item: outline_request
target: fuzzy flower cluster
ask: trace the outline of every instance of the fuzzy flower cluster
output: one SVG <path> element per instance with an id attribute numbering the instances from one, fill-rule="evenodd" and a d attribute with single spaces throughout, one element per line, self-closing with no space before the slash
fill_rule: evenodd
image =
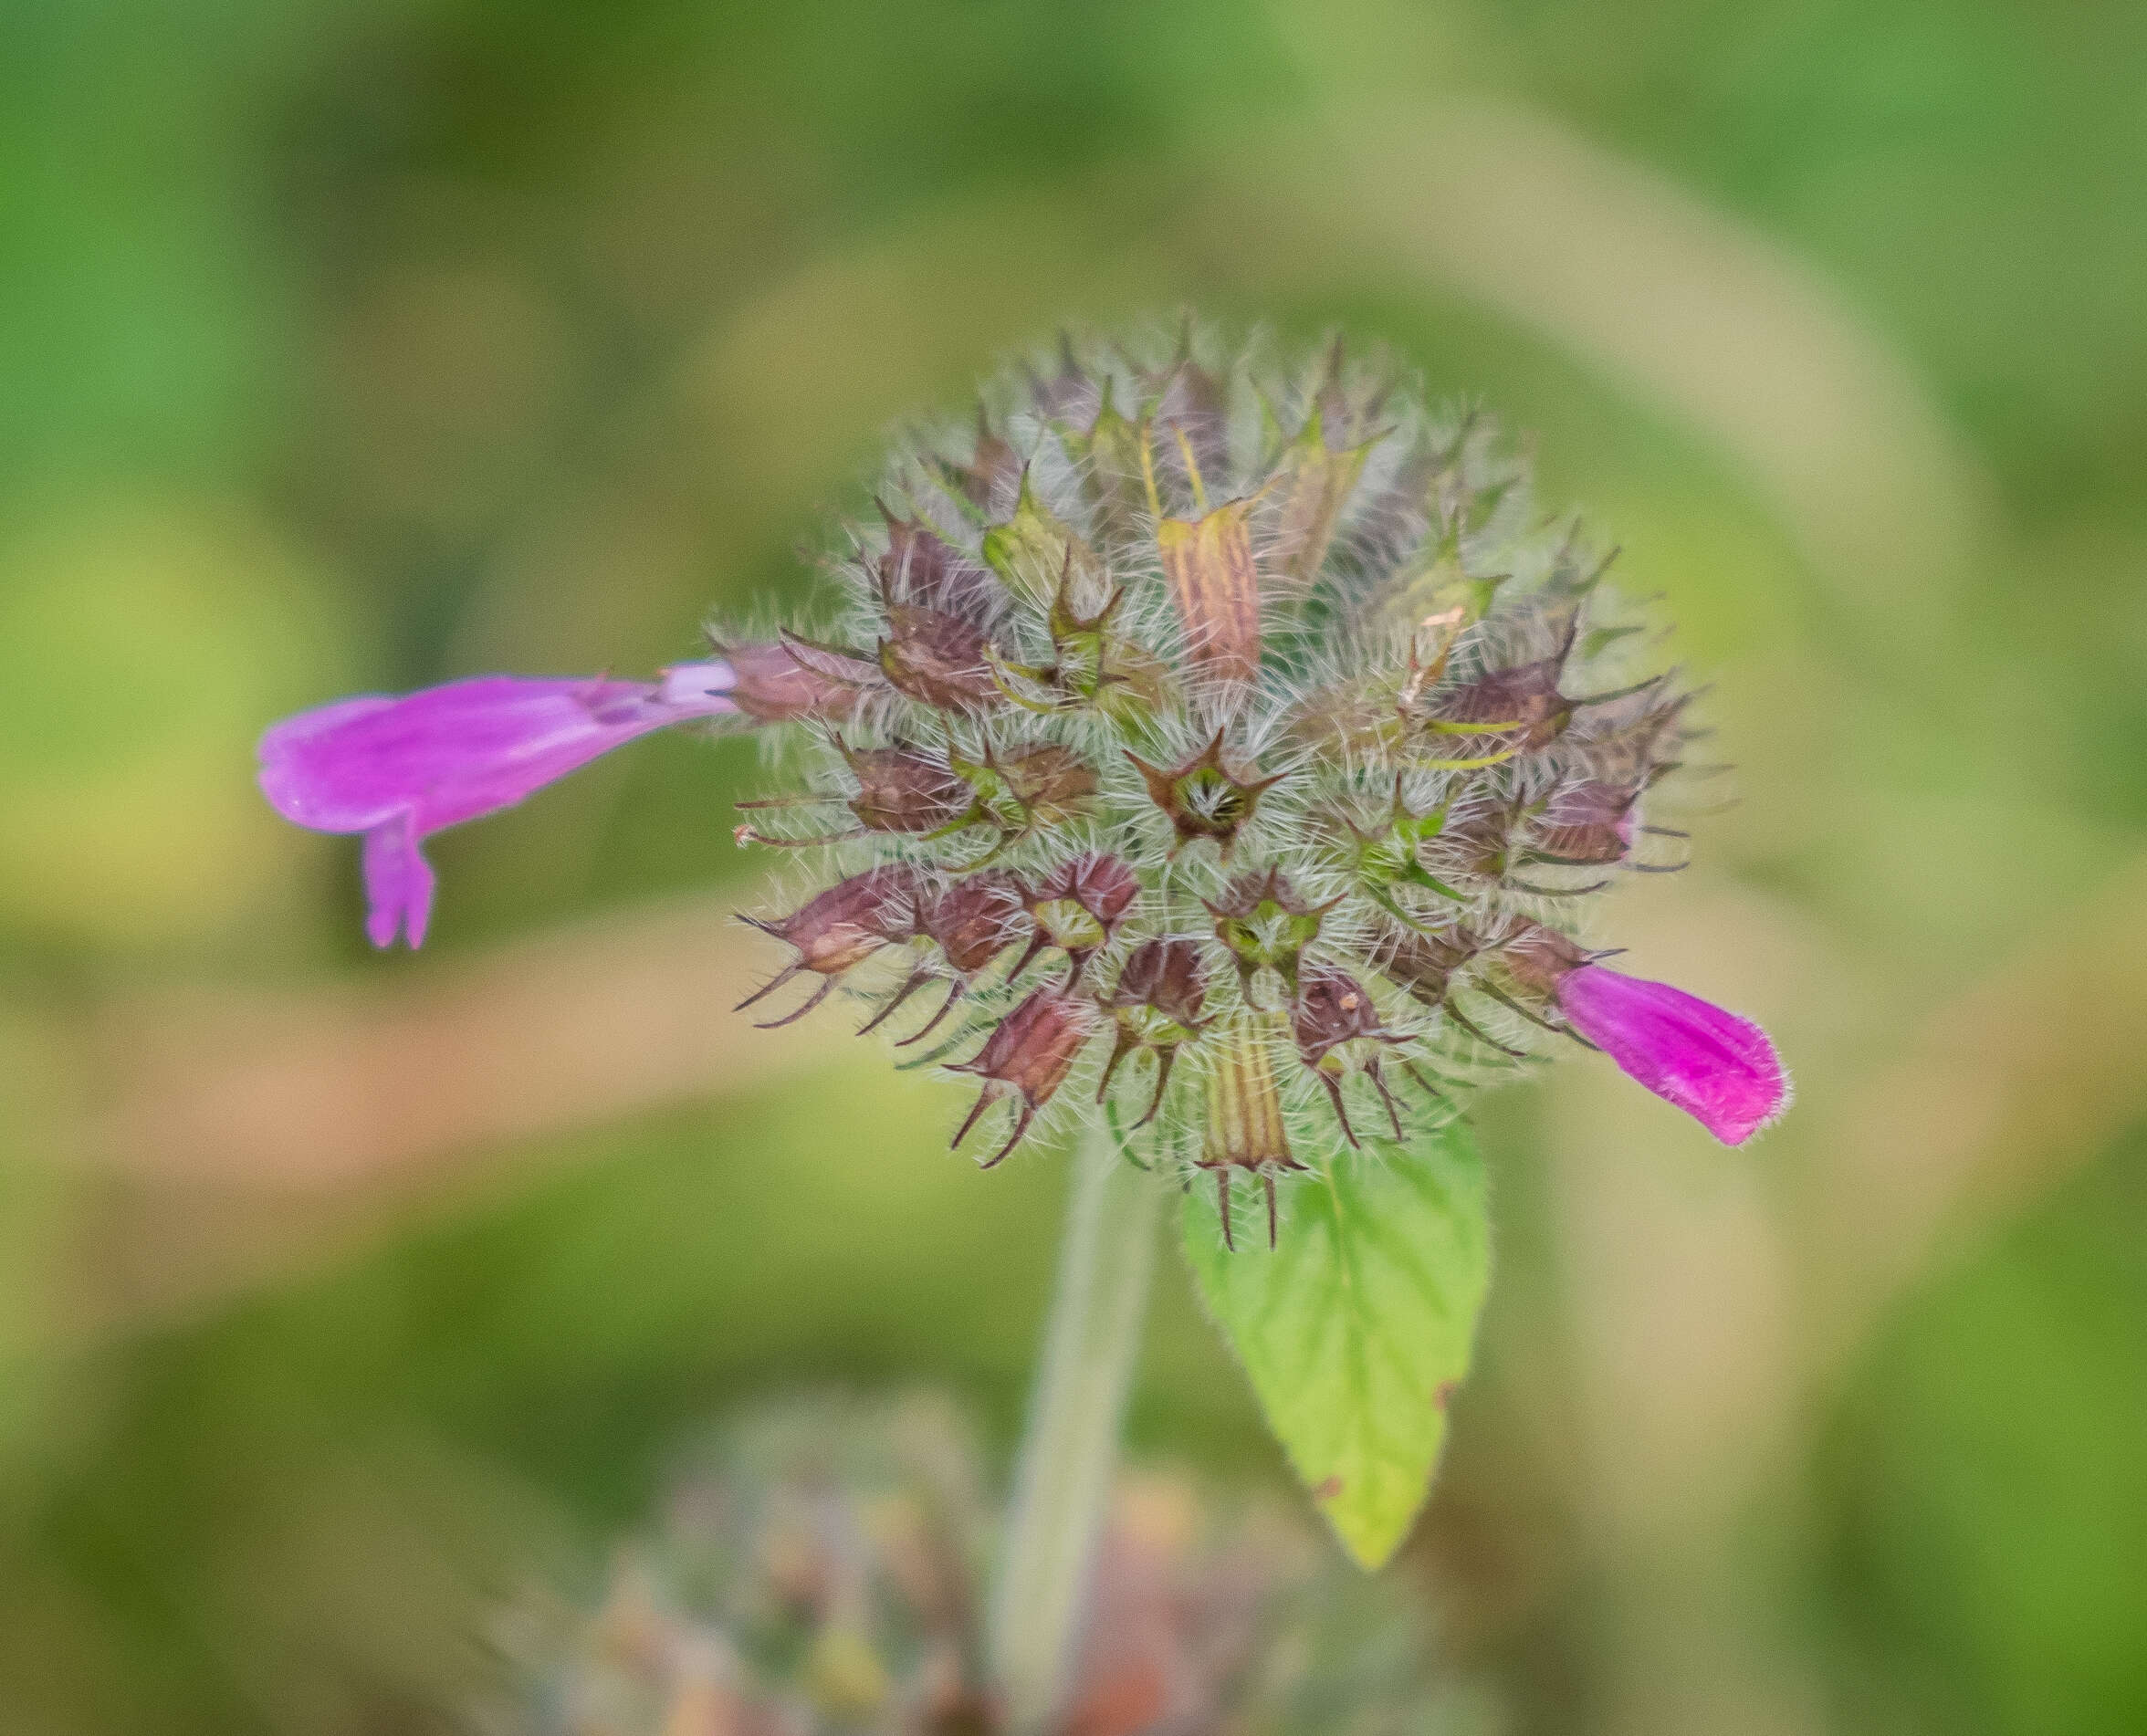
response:
<path id="1" fill-rule="evenodd" d="M 1697 778 L 1687 687 L 1659 659 L 1660 635 L 1603 583 L 1607 559 L 1535 504 L 1524 459 L 1480 415 L 1428 412 L 1389 365 L 1335 350 L 1290 364 L 1252 347 L 1223 354 L 1194 333 L 1147 353 L 1075 349 L 988 386 L 975 423 L 912 442 L 884 476 L 877 521 L 852 527 L 812 630 L 717 637 L 713 656 L 645 684 L 483 679 L 403 697 L 350 700 L 278 726 L 263 743 L 263 788 L 299 824 L 363 833 L 374 941 L 422 937 L 432 886 L 418 844 L 427 832 L 492 810 L 648 728 L 713 716 L 765 726 L 776 785 L 737 835 L 791 865 L 791 896 L 754 923 L 788 948 L 780 971 L 748 1001 L 798 1019 L 841 987 L 911 1065 L 943 1067 L 979 1088 L 955 1142 L 989 1119 L 988 1167 L 1053 1116 L 1104 1113 L 1136 1159 L 1212 1172 L 1228 1229 L 1233 1177 L 1258 1177 L 1273 1235 L 1275 1183 L 1317 1153 L 1452 1115 L 1477 1085 L 1568 1040 L 1594 1049 L 1733 1144 L 1781 1111 L 1787 1080 L 1759 1028 L 1678 989 L 1609 969 L 1589 925 L 1590 898 L 1625 874 L 1681 867 L 1688 834 L 1661 821 L 1669 793 Z"/>
<path id="2" fill-rule="evenodd" d="M 653 1524 L 622 1547 L 594 1609 L 534 1593 L 504 1612 L 497 1633 L 512 1683 L 470 1719 L 481 1736 L 1002 1736 L 1016 1728 L 983 1671 L 984 1561 L 998 1520 L 970 1432 L 948 1407 L 923 1396 L 888 1403 L 826 1394 L 749 1411 L 690 1457 Z M 1043 1736 L 1148 1736 L 1222 1730 L 1273 1736 L 1432 1736 L 1485 1727 L 1478 1703 L 1433 1678 L 1422 1661 L 1430 1615 L 1402 1581 L 1363 1580 L 1320 1550 L 1285 1513 L 1154 1472 L 1122 1477 L 1103 1530 L 1067 1699 Z"/>

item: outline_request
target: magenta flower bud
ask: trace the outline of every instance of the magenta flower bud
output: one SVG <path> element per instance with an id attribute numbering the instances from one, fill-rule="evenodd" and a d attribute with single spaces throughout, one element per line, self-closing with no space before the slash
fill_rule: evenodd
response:
<path id="1" fill-rule="evenodd" d="M 1698 1119 L 1717 1139 L 1738 1145 L 1778 1116 L 1788 1102 L 1789 1082 L 1770 1038 L 1757 1025 L 1671 986 L 1629 977 L 1597 965 L 1584 965 L 1564 973 L 1555 986 L 1556 1002 L 1576 1031 L 1603 1050 L 1632 1080 Z"/>
<path id="2" fill-rule="evenodd" d="M 420 847 L 426 835 L 498 810 L 631 739 L 679 721 L 738 712 L 728 694 L 737 678 L 730 664 L 714 660 L 666 671 L 662 685 L 605 680 L 479 676 L 399 696 L 368 695 L 347 699 L 283 720 L 266 732 L 259 745 L 259 786 L 285 819 L 314 831 L 364 834 L 363 870 L 369 905 L 368 934 L 375 946 L 387 947 L 401 933 L 414 948 L 424 939 L 436 879 Z"/>

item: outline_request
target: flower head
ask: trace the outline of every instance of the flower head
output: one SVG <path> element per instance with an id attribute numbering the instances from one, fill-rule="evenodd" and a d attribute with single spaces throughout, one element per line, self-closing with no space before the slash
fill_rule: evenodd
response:
<path id="1" fill-rule="evenodd" d="M 988 1669 L 989 1545 L 1008 1522 L 973 1427 L 952 1404 L 926 1392 L 886 1401 L 826 1391 L 753 1406 L 693 1438 L 646 1523 L 606 1551 L 610 1569 L 588 1604 L 547 1585 L 524 1588 L 495 1624 L 505 1666 L 467 1721 L 481 1731 L 553 1736 L 1013 1736 L 1021 1727 Z M 1156 1736 L 1158 1731 L 1259 1731 L 1264 1736 L 1442 1731 L 1481 1726 L 1481 1695 L 1461 1699 L 1421 1641 L 1431 1616 L 1408 1576 L 1363 1577 L 1314 1543 L 1291 1515 L 1258 1495 L 1143 1467 L 1123 1472 L 1100 1525 L 1063 1710 L 1047 1727 L 1053 1736 Z"/>
<path id="2" fill-rule="evenodd" d="M 823 887 L 893 862 L 923 876 L 922 924 L 838 972 L 885 1023 L 927 979 L 948 985 L 896 1039 L 987 1082 L 977 1113 L 1008 1100 L 1012 1140 L 1063 1105 L 1097 1100 L 1153 1155 L 1218 1175 L 1256 1171 L 1265 1189 L 1313 1151 L 1451 1115 L 1476 1084 L 1537 1056 L 1556 1033 L 1598 1043 L 1650 1087 L 1733 1131 L 1752 1102 L 1709 1093 L 1695 1061 L 1594 1034 L 1586 897 L 1625 873 L 1681 867 L 1684 831 L 1659 822 L 1693 737 L 1676 672 L 1650 663 L 1645 622 L 1603 584 L 1606 561 L 1532 505 L 1526 465 L 1483 418 L 1427 412 L 1390 368 L 1334 350 L 1296 364 L 1221 349 L 1194 331 L 1168 350 L 1068 349 L 1053 364 L 989 386 L 980 415 L 895 456 L 881 482 L 879 522 L 856 526 L 828 572 L 835 602 L 822 636 L 783 643 L 817 677 L 856 696 L 839 737 L 813 733 L 795 775 L 740 841 L 796 850 Z"/>
<path id="3" fill-rule="evenodd" d="M 495 810 L 639 733 L 686 719 L 733 716 L 789 740 L 780 780 L 736 837 L 780 849 L 801 871 L 790 910 L 758 922 L 792 949 L 780 978 L 817 978 L 808 1008 L 842 987 L 922 1063 L 983 1081 L 976 1111 L 1009 1105 L 1001 1156 L 1038 1121 L 1096 1101 L 1151 1156 L 1217 1175 L 1256 1172 L 1265 1191 L 1309 1154 L 1456 1114 L 1473 1088 L 1576 1038 L 1734 1142 L 1780 1109 L 1784 1074 L 1758 1028 L 1672 989 L 1606 971 L 1589 945 L 1589 897 L 1626 874 L 1681 868 L 1690 834 L 1664 821 L 1695 740 L 1688 691 L 1574 525 L 1535 507 L 1526 461 L 1481 414 L 1428 410 L 1389 364 L 1334 349 L 1293 361 L 1189 329 L 1173 344 L 1080 347 L 989 385 L 979 413 L 898 451 L 883 476 L 875 518 L 850 526 L 812 631 L 717 643 L 720 658 L 669 670 L 658 685 L 481 678 L 404 698 L 351 700 L 278 726 L 263 744 L 263 788 L 299 824 L 364 833 L 374 939 L 421 938 L 433 884 L 417 845 L 431 831 Z"/>

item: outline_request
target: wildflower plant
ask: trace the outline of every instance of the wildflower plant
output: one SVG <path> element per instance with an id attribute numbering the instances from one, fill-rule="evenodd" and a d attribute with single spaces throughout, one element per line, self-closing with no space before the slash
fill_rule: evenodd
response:
<path id="1" fill-rule="evenodd" d="M 1390 361 L 1335 347 L 1293 359 L 1192 329 L 1143 344 L 1076 346 L 988 384 L 975 417 L 905 441 L 882 476 L 874 515 L 845 528 L 812 619 L 768 636 L 713 631 L 711 654 L 648 684 L 469 682 L 399 700 L 350 700 L 269 732 L 263 786 L 298 823 L 365 833 L 375 941 L 421 937 L 430 884 L 416 842 L 661 723 L 712 718 L 761 729 L 771 776 L 736 835 L 776 861 L 782 894 L 749 918 L 777 945 L 771 977 L 742 1004 L 778 1028 L 842 994 L 904 1068 L 938 1071 L 975 1093 L 952 1134 L 988 1169 L 1022 1150 L 1079 1141 L 1093 1154 L 1074 1218 L 1000 1588 L 1001 1668 L 1030 1630 L 1048 1682 L 1089 1542 L 1110 1451 L 1147 1265 L 1098 1280 L 1181 1182 L 1183 1246 L 1201 1292 L 1316 1503 L 1356 1559 L 1373 1567 L 1398 1546 L 1427 1490 L 1489 1277 L 1485 1183 L 1465 1116 L 1473 1093 L 1566 1051 L 1593 1050 L 1734 1145 L 1780 1113 L 1787 1080 L 1758 1027 L 1680 990 L 1612 969 L 1593 910 L 1622 876 L 1681 868 L 1706 777 L 1690 688 L 1663 657 L 1663 632 L 1607 583 L 1609 554 L 1536 502 L 1524 454 L 1480 412 L 1427 408 Z"/>

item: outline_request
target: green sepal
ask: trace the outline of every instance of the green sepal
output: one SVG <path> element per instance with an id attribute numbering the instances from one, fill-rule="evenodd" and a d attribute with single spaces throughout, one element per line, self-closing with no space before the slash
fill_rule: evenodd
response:
<path id="1" fill-rule="evenodd" d="M 1012 594 L 1038 611 L 1048 611 L 1063 588 L 1077 595 L 1103 585 L 1101 564 L 1088 543 L 1037 499 L 1029 473 L 1024 472 L 1013 517 L 986 531 L 980 547 L 983 558 Z"/>
<path id="2" fill-rule="evenodd" d="M 1097 531 L 1105 539 L 1129 540 L 1139 531 L 1147 502 L 1143 478 L 1142 434 L 1115 405 L 1113 382 L 1107 376 L 1103 382 L 1101 402 L 1094 421 L 1085 434 L 1063 424 L 1054 426 L 1064 450 L 1080 466 L 1098 517 Z"/>

